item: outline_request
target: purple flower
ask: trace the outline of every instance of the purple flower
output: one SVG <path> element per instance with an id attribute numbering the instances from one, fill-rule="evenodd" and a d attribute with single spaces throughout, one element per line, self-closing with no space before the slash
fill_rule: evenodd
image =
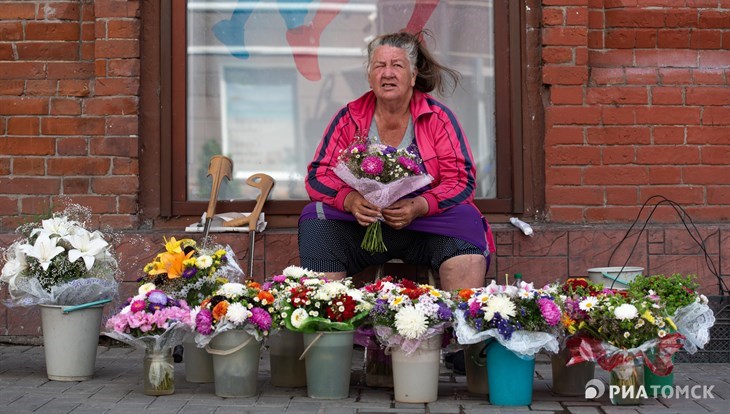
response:
<path id="1" fill-rule="evenodd" d="M 361 168 L 366 174 L 373 175 L 377 175 L 383 171 L 384 161 L 376 156 L 368 156 L 363 159 L 361 164 Z"/>
<path id="2" fill-rule="evenodd" d="M 450 320 L 452 317 L 452 312 L 450 308 L 444 303 L 439 303 L 439 309 L 437 312 L 439 319 L 444 320 Z"/>
<path id="3" fill-rule="evenodd" d="M 265 291 L 269 291 L 272 288 L 273 284 L 271 281 L 266 281 L 268 282 L 263 283 L 261 287 L 261 290 Z"/>
<path id="4" fill-rule="evenodd" d="M 365 145 L 366 144 L 360 143 L 353 146 L 351 152 L 353 153 L 357 152 L 359 153 L 363 153 L 367 151 L 367 146 Z"/>
<path id="5" fill-rule="evenodd" d="M 213 329 L 212 328 L 212 314 L 210 310 L 206 309 L 201 309 L 196 316 L 195 320 L 196 326 L 196 330 L 200 333 L 204 335 L 208 335 L 212 333 Z"/>
<path id="6" fill-rule="evenodd" d="M 549 326 L 556 326 L 560 321 L 561 313 L 559 307 L 551 300 L 542 298 L 538 300 L 538 304 L 541 313 L 544 318 Z"/>
<path id="7" fill-rule="evenodd" d="M 286 281 L 286 276 L 284 275 L 277 275 L 273 277 L 273 281 L 278 283 L 282 283 Z"/>
<path id="8" fill-rule="evenodd" d="M 394 153 L 398 150 L 394 147 L 389 145 L 386 145 L 385 149 L 382 151 L 384 155 L 389 155 Z"/>
<path id="9" fill-rule="evenodd" d="M 272 324 L 272 318 L 270 314 L 265 310 L 261 308 L 255 307 L 250 310 L 252 314 L 249 319 L 259 329 L 265 331 L 270 329 Z"/>
<path id="10" fill-rule="evenodd" d="M 189 267 L 183 271 L 182 278 L 187 279 L 189 279 L 193 277 L 197 274 L 198 270 L 197 267 Z"/>
<path id="11" fill-rule="evenodd" d="M 421 173 L 420 168 L 417 163 L 413 160 L 409 158 L 404 156 L 399 156 L 397 162 L 402 166 L 415 174 L 419 174 Z"/>
<path id="12" fill-rule="evenodd" d="M 130 311 L 133 312 L 137 312 L 141 311 L 145 309 L 145 302 L 142 300 L 136 300 L 138 301 L 133 301 L 130 306 Z"/>
<path id="13" fill-rule="evenodd" d="M 147 300 L 152 304 L 163 305 L 167 305 L 168 299 L 167 295 L 162 291 L 158 289 L 154 289 L 147 293 Z"/>

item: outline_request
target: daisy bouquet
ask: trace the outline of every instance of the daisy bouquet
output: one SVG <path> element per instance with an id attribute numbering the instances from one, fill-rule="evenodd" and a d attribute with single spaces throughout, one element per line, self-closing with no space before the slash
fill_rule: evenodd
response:
<path id="1" fill-rule="evenodd" d="M 489 286 L 473 289 L 463 289 L 456 294 L 460 297 L 456 312 L 456 334 L 460 344 L 472 344 L 493 338 L 521 357 L 530 358 L 543 348 L 555 354 L 558 350 L 557 331 L 561 316 L 561 311 L 554 298 L 556 291 L 552 285 L 538 290 L 530 283 L 520 282 L 519 286 L 498 285 L 493 281 Z"/>
<path id="2" fill-rule="evenodd" d="M 270 309 L 273 320 L 273 329 L 286 329 L 286 321 L 290 315 L 287 311 L 289 308 L 287 304 L 289 289 L 299 286 L 301 278 L 321 278 L 325 275 L 297 266 L 289 266 L 282 271 L 282 274 L 273 276 L 262 285 L 262 288 L 268 290 L 274 297 L 274 301 Z"/>
<path id="3" fill-rule="evenodd" d="M 119 270 L 110 239 L 101 232 L 89 230 L 91 219 L 90 209 L 71 204 L 64 212 L 55 214 L 50 218 L 20 226 L 16 231 L 23 236 L 10 245 L 4 255 L 5 261 L 0 278 L 0 285 L 6 282 L 11 299 L 7 305 L 30 306 L 40 304 L 65 305 L 76 305 L 95 302 L 107 302 L 116 295 L 118 287 L 117 277 Z"/>
<path id="4" fill-rule="evenodd" d="M 299 278 L 299 283 L 280 292 L 276 302 L 280 304 L 280 315 L 288 329 L 298 332 L 311 333 L 322 331 L 353 331 L 365 320 L 372 306 L 365 298 L 361 291 L 355 288 L 350 278 L 334 281 L 329 280 L 324 277 L 311 277 L 307 275 Z"/>
<path id="5" fill-rule="evenodd" d="M 667 314 L 671 316 L 678 330 L 686 339 L 684 347 L 689 353 L 695 353 L 698 348 L 703 348 L 709 341 L 709 330 L 714 325 L 715 317 L 713 312 L 708 305 L 708 300 L 706 296 L 698 292 L 699 285 L 691 275 L 674 274 L 670 276 L 658 275 L 647 276 L 643 275 L 638 276 L 629 284 L 628 291 L 630 296 L 640 300 L 647 299 L 660 304 L 665 308 Z"/>
<path id="6" fill-rule="evenodd" d="M 571 353 L 570 365 L 586 361 L 594 361 L 609 372 L 620 365 L 645 363 L 652 372 L 658 375 L 668 375 L 672 369 L 671 356 L 682 347 L 683 336 L 676 332 L 676 326 L 661 304 L 648 298 L 631 298 L 624 290 L 616 293 L 585 297 L 578 306 L 587 313 L 587 317 L 579 323 L 579 332 L 566 341 Z"/>
<path id="7" fill-rule="evenodd" d="M 243 274 L 230 247 L 215 246 L 203 249 L 197 245 L 196 241 L 188 238 L 178 240 L 173 237 L 165 241 L 164 251 L 157 254 L 153 260 L 144 266 L 144 276 L 139 279 L 140 284 L 152 283 L 159 289 L 163 290 L 176 299 L 184 299 L 192 306 L 197 306 L 223 284 L 229 281 L 237 281 L 241 279 Z"/>
<path id="8" fill-rule="evenodd" d="M 429 184 L 434 179 L 423 170 L 417 148 L 413 145 L 405 149 L 397 149 L 391 146 L 369 142 L 360 138 L 356 138 L 353 144 L 344 149 L 340 154 L 338 162 L 333 170 L 338 177 L 361 194 L 366 200 L 380 208 L 387 207 L 404 196 Z M 370 252 L 385 252 L 387 249 L 382 240 L 382 231 L 380 221 L 376 221 L 368 226 L 361 248 Z"/>
<path id="9" fill-rule="evenodd" d="M 190 309 L 184 300 L 176 300 L 149 284 L 140 287 L 137 295 L 129 298 L 119 312 L 111 316 L 106 323 L 107 330 L 104 334 L 112 338 L 143 349 L 150 355 L 170 355 L 173 347 L 180 344 L 189 329 L 191 314 Z M 170 389 L 174 380 L 174 366 L 168 361 L 163 358 L 153 358 L 148 373 L 148 381 L 156 389 Z"/>
<path id="10" fill-rule="evenodd" d="M 374 304 L 370 312 L 370 318 L 376 336 L 381 344 L 389 348 L 397 345 L 407 354 L 414 352 L 422 342 L 442 333 L 453 321 L 453 304 L 450 293 L 437 289 L 431 285 L 421 284 L 405 279 L 397 281 L 390 277 L 385 277 L 363 287 L 364 294 L 370 298 Z"/>
<path id="11" fill-rule="evenodd" d="M 195 339 L 198 346 L 205 346 L 215 335 L 230 330 L 237 329 L 245 331 L 259 341 L 268 335 L 272 327 L 272 315 L 269 309 L 274 301 L 274 297 L 270 291 L 263 289 L 259 282 L 249 281 L 244 283 L 229 282 L 222 285 L 214 292 L 212 296 L 203 300 L 200 306 L 195 308 L 192 313 L 197 334 Z"/>
<path id="12" fill-rule="evenodd" d="M 562 311 L 561 320 L 563 329 L 560 333 L 563 338 L 576 333 L 581 322 L 588 318 L 587 310 L 581 307 L 581 304 L 586 305 L 585 298 L 590 297 L 594 297 L 605 294 L 602 285 L 593 283 L 583 278 L 569 278 L 562 284 L 555 286 L 556 294 L 555 299 Z"/>

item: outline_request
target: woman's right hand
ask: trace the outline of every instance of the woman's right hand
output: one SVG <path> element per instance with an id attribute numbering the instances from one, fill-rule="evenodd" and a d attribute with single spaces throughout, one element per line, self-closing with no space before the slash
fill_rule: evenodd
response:
<path id="1" fill-rule="evenodd" d="M 357 191 L 351 191 L 346 197 L 344 203 L 344 207 L 347 212 L 350 212 L 361 226 L 367 226 L 378 220 L 381 216 L 379 208 L 369 202 Z"/>

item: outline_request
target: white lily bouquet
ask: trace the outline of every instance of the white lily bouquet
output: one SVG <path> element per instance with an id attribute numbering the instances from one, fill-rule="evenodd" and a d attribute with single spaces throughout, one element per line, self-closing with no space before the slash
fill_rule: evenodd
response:
<path id="1" fill-rule="evenodd" d="M 40 304 L 63 305 L 76 305 L 112 299 L 116 294 L 118 287 L 117 277 L 119 270 L 113 251 L 113 247 L 102 232 L 87 230 L 91 215 L 90 210 L 80 206 L 74 205 L 48 219 L 20 226 L 16 231 L 23 236 L 8 247 L 4 255 L 5 261 L 0 278 L 0 283 L 6 283 L 11 298 L 7 305 L 31 306 Z"/>

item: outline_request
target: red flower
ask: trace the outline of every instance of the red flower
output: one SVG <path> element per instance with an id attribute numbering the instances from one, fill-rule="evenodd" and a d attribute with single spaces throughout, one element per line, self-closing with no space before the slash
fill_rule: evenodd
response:
<path id="1" fill-rule="evenodd" d="M 327 315 L 330 320 L 336 322 L 344 322 L 354 317 L 356 304 L 355 300 L 348 295 L 344 294 L 333 299 L 330 306 L 326 310 Z"/>

